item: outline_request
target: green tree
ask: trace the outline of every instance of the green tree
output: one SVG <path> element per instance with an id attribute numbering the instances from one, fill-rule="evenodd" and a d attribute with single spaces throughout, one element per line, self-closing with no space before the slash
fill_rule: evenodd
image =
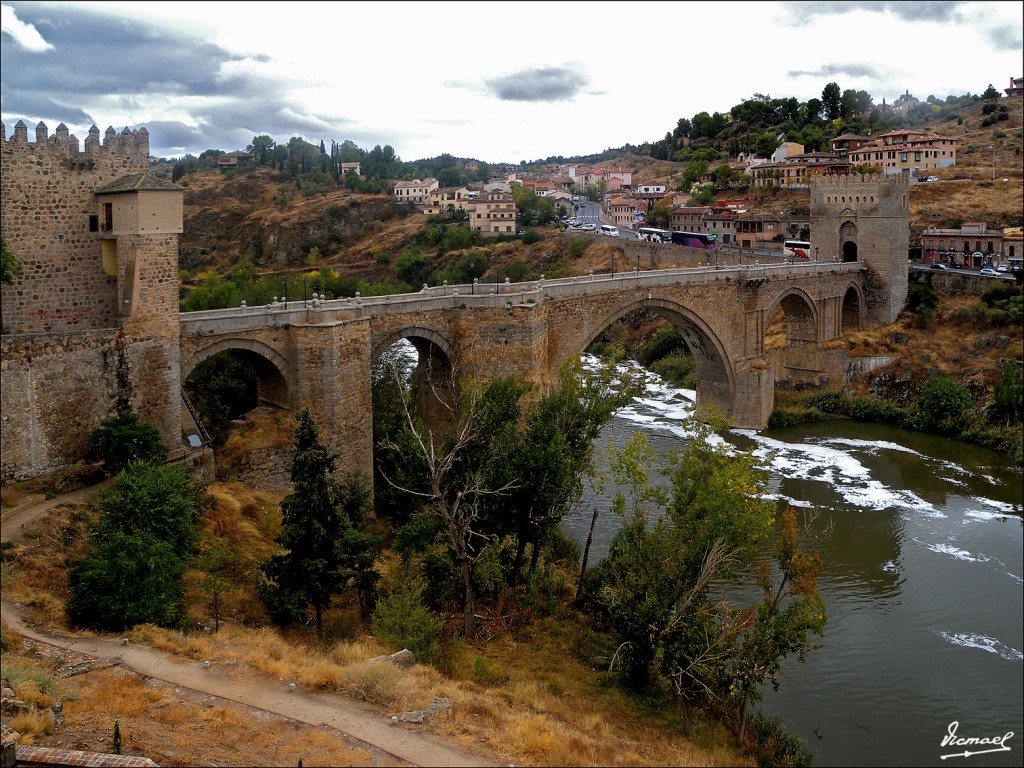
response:
<path id="1" fill-rule="evenodd" d="M 184 563 L 171 544 L 146 533 L 130 534 L 114 531 L 69 571 L 68 579 L 71 595 L 64 610 L 75 625 L 100 630 L 119 631 L 143 623 L 151 623 L 161 626 L 176 626 L 185 618 L 183 578 L 185 569 Z"/>
<path id="2" fill-rule="evenodd" d="M 666 197 L 654 203 L 648 215 L 648 220 L 653 226 L 662 227 L 668 227 L 670 223 L 671 217 L 674 207 L 672 203 L 671 197 Z"/>
<path id="3" fill-rule="evenodd" d="M 259 135 L 253 137 L 252 142 L 247 146 L 246 151 L 255 155 L 259 165 L 264 166 L 270 164 L 272 160 L 273 153 L 276 143 L 269 135 Z"/>
<path id="4" fill-rule="evenodd" d="M 773 576 L 772 567 L 767 559 L 761 561 L 756 571 L 756 582 L 762 591 L 762 602 L 756 607 L 749 629 L 740 640 L 732 665 L 732 675 L 741 692 L 739 719 L 738 742 L 743 743 L 749 700 L 759 697 L 758 687 L 770 681 L 776 691 L 779 685 L 778 674 L 786 657 L 796 652 L 802 662 L 807 651 L 818 647 L 810 640 L 809 635 L 822 635 L 827 621 L 826 608 L 817 588 L 817 579 L 823 565 L 818 552 L 807 554 L 800 551 L 796 513 L 788 508 L 780 517 L 779 534 L 774 547 L 774 556 L 777 568 L 777 584 Z"/>
<path id="5" fill-rule="evenodd" d="M 430 392 L 437 407 L 443 410 L 446 424 L 443 430 L 429 429 L 417 415 L 410 391 L 402 382 L 395 382 L 401 395 L 405 427 L 400 435 L 389 435 L 382 446 L 389 451 L 410 450 L 422 471 L 421 477 L 409 486 L 398 486 L 396 478 L 386 477 L 387 481 L 420 502 L 426 510 L 442 524 L 447 544 L 458 570 L 462 589 L 463 632 L 467 638 L 472 638 L 476 631 L 474 574 L 476 561 L 495 533 L 488 525 L 492 505 L 513 487 L 501 470 L 507 461 L 520 415 L 519 399 L 528 387 L 510 378 L 496 378 L 484 383 L 461 376 L 459 367 L 453 364 L 445 377 L 435 377 L 430 383 Z"/>
<path id="6" fill-rule="evenodd" d="M 725 428 L 721 417 L 708 413 L 709 424 L 693 424 L 694 436 L 686 452 L 674 458 L 668 473 L 672 486 L 670 500 L 647 482 L 651 456 L 639 445 L 623 460 L 619 484 L 630 489 L 630 499 L 616 495 L 616 509 L 633 517 L 614 538 L 608 560 L 602 565 L 600 599 L 608 611 L 620 647 L 625 679 L 634 688 L 644 687 L 655 671 L 671 681 L 689 726 L 692 701 L 715 686 L 727 655 L 721 648 L 726 629 L 711 631 L 715 624 L 725 620 L 708 596 L 712 581 L 736 579 L 744 565 L 757 554 L 758 544 L 767 534 L 773 520 L 774 503 L 761 497 L 769 475 L 765 462 L 746 451 L 728 451 L 714 440 L 714 430 Z M 651 525 L 647 519 L 663 505 L 664 513 Z"/>
<path id="7" fill-rule="evenodd" d="M 249 562 L 230 541 L 210 536 L 201 537 L 197 555 L 190 560 L 189 564 L 198 571 L 194 589 L 198 596 L 209 600 L 214 619 L 214 632 L 219 632 L 219 620 L 222 595 L 238 588 L 249 580 Z"/>
<path id="8" fill-rule="evenodd" d="M 176 626 L 185 616 L 183 576 L 185 571 L 184 559 L 194 550 L 198 519 L 211 502 L 202 485 L 193 481 L 181 466 L 160 466 L 139 462 L 128 463 L 119 476 L 116 485 L 101 492 L 98 503 L 101 514 L 90 536 L 91 551 L 69 571 L 70 597 L 66 606 L 67 615 L 76 625 L 100 629 L 120 630 L 145 622 L 166 626 Z"/>
<path id="9" fill-rule="evenodd" d="M 104 419 L 100 426 L 90 432 L 88 437 L 89 445 L 88 455 L 91 459 L 103 462 L 103 466 L 108 475 L 118 474 L 129 462 L 136 461 L 163 463 L 168 455 L 168 451 L 157 428 L 143 421 L 133 412 Z"/>
<path id="10" fill-rule="evenodd" d="M 304 408 L 297 414 L 296 441 L 290 473 L 293 490 L 281 501 L 282 529 L 275 541 L 284 551 L 265 562 L 263 570 L 269 582 L 265 590 L 274 605 L 313 606 L 317 636 L 323 638 L 323 612 L 333 598 L 345 585 L 345 577 L 341 570 L 347 558 L 340 545 L 354 521 L 360 518 L 368 496 L 353 477 L 342 484 L 332 478 L 336 458 L 319 439 L 319 431 L 308 409 Z"/>
<path id="11" fill-rule="evenodd" d="M 398 279 L 412 287 L 413 291 L 429 281 L 433 273 L 433 267 L 429 261 L 417 248 L 405 248 L 395 263 L 396 272 Z"/>
<path id="12" fill-rule="evenodd" d="M 779 144 L 774 131 L 764 131 L 758 138 L 755 144 L 755 152 L 760 157 L 770 157 L 774 151 L 778 148 Z"/>
<path id="13" fill-rule="evenodd" d="M 822 108 L 824 115 L 827 120 L 833 120 L 838 119 L 841 115 L 841 91 L 839 86 L 834 82 L 830 82 L 824 88 L 822 92 Z"/>
<path id="14" fill-rule="evenodd" d="M 159 465 L 142 462 L 130 462 L 121 472 L 114 486 L 101 490 L 98 503 L 101 513 L 96 525 L 95 533 L 100 539 L 118 532 L 130 535 L 148 534 L 160 541 L 169 543 L 179 557 L 187 557 L 194 552 L 198 534 L 198 521 L 212 502 L 203 484 L 195 480 L 183 466 L 175 464 Z"/>
<path id="15" fill-rule="evenodd" d="M 516 537 L 517 547 L 511 575 L 513 585 L 518 581 L 526 546 L 532 545 L 531 573 L 535 572 L 540 547 L 559 524 L 583 492 L 583 477 L 591 471 L 592 443 L 614 412 L 627 404 L 638 391 L 638 384 L 628 378 L 615 383 L 612 369 L 607 367 L 597 376 L 585 374 L 580 360 L 576 359 L 561 368 L 557 387 L 540 398 L 527 412 L 525 428 L 520 434 L 504 468 L 507 472 L 506 483 L 510 488 L 499 513 L 504 528 Z"/>

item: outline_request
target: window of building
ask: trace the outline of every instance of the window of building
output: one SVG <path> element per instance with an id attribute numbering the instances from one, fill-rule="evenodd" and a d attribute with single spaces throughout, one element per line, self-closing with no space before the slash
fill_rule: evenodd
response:
<path id="1" fill-rule="evenodd" d="M 98 214 L 91 214 L 88 216 L 89 228 L 89 232 L 99 232 L 99 218 Z"/>
<path id="2" fill-rule="evenodd" d="M 104 223 L 104 227 L 105 231 L 113 231 L 113 226 L 112 203 L 103 203 Z"/>

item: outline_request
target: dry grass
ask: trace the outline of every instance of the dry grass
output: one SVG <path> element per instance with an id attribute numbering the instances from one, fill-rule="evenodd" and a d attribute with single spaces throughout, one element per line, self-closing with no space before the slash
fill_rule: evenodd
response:
<path id="1" fill-rule="evenodd" d="M 37 738 L 51 734 L 54 729 L 54 721 L 48 714 L 37 712 L 18 714 L 11 718 L 6 724 L 19 734 L 18 745 L 33 745 Z"/>

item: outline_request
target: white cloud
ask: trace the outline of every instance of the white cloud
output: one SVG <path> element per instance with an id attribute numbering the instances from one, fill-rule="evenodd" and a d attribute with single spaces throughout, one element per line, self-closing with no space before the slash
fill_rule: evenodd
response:
<path id="1" fill-rule="evenodd" d="M 490 2 L 471 5 L 457 2 L 251 2 L 241 14 L 236 3 L 162 2 L 16 3 L 22 29 L 41 30 L 57 49 L 46 56 L 47 69 L 19 66 L 37 59 L 19 46 L 4 44 L 3 116 L 70 122 L 53 105 L 74 105 L 103 127 L 172 119 L 195 131 L 193 154 L 253 129 L 285 142 L 294 134 L 318 141 L 351 139 L 366 149 L 389 143 L 405 161 L 449 153 L 494 162 L 597 153 L 608 148 L 657 140 L 696 112 L 724 112 L 756 93 L 808 100 L 831 81 L 891 101 L 908 90 L 919 98 L 983 92 L 990 82 L 1000 89 L 1021 72 L 1021 1 L 902 5 L 891 3 L 634 2 L 627 5 L 599 2 Z M 74 78 L 87 65 L 99 75 L 84 84 Z M 4 33 L 8 34 L 8 5 L 4 5 Z"/>
<path id="2" fill-rule="evenodd" d="M 14 8 L 4 4 L 0 9 L 0 30 L 23 48 L 34 53 L 39 53 L 51 50 L 55 47 L 46 41 L 34 26 L 25 23 L 17 18 Z"/>

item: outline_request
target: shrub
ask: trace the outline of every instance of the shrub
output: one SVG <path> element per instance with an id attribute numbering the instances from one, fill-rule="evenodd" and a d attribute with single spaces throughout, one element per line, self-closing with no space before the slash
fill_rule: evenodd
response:
<path id="1" fill-rule="evenodd" d="M 376 637 L 397 647 L 409 649 L 421 663 L 434 663 L 438 656 L 443 619 L 434 615 L 426 606 L 423 599 L 424 586 L 422 580 L 408 577 L 408 572 L 398 574 L 393 590 L 377 604 L 372 620 L 373 632 Z"/>
<path id="2" fill-rule="evenodd" d="M 987 414 L 990 420 L 1003 423 L 1007 426 L 1011 426 L 1020 422 L 1024 416 L 1024 374 L 1020 365 L 1011 360 L 1003 364 L 999 377 L 993 386 L 993 396 L 987 408 Z"/>
<path id="3" fill-rule="evenodd" d="M 967 389 L 948 376 L 930 378 L 922 387 L 917 406 L 920 411 L 934 423 L 952 423 L 961 417 L 973 404 L 973 398 Z"/>
<path id="4" fill-rule="evenodd" d="M 586 249 L 588 242 L 585 238 L 575 237 L 570 239 L 567 248 L 567 252 L 570 257 L 574 259 L 577 259 L 581 257 Z"/>
<path id="5" fill-rule="evenodd" d="M 168 453 L 157 428 L 140 420 L 138 414 L 130 413 L 108 418 L 88 435 L 90 459 L 103 461 L 105 470 L 111 475 L 118 473 L 131 461 L 139 461 L 161 463 L 166 460 Z"/>
<path id="6" fill-rule="evenodd" d="M 845 401 L 845 397 L 842 392 L 835 390 L 828 390 L 823 392 L 816 394 L 808 400 L 808 406 L 828 414 L 838 414 L 844 412 Z"/>
<path id="7" fill-rule="evenodd" d="M 637 351 L 637 360 L 641 365 L 648 367 L 654 362 L 663 358 L 670 353 L 679 349 L 686 349 L 686 345 L 680 333 L 674 327 L 658 329 Z"/>

